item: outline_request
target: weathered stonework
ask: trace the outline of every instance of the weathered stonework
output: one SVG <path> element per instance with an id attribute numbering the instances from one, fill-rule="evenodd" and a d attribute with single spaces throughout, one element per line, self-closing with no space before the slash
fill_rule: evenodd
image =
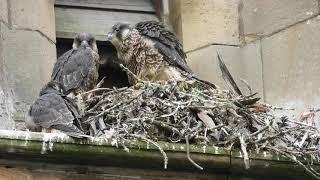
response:
<path id="1" fill-rule="evenodd" d="M 15 113 L 14 104 L 14 97 L 12 93 L 8 88 L 7 90 L 6 84 L 1 80 L 3 82 L 0 82 L 0 129 L 9 129 L 7 130 L 14 129 L 15 127 L 15 123 L 12 115 Z"/>
<path id="2" fill-rule="evenodd" d="M 6 23 L 8 22 L 8 11 L 7 4 L 7 0 L 0 0 L 0 20 Z"/>
<path id="3" fill-rule="evenodd" d="M 222 88 L 228 88 L 222 78 L 217 58 L 217 53 L 218 51 L 222 59 L 226 64 L 230 72 L 233 76 L 235 80 L 240 87 L 243 92 L 248 95 L 249 93 L 248 89 L 242 81 L 241 83 L 241 79 L 245 80 L 249 83 L 252 88 L 253 92 L 258 92 L 261 97 L 263 96 L 262 63 L 261 65 L 260 48 L 260 43 L 256 42 L 248 45 L 242 48 L 235 47 L 229 46 L 220 46 L 214 45 L 194 52 L 188 53 L 188 63 L 191 67 L 194 72 L 198 77 L 215 83 Z"/>
<path id="4" fill-rule="evenodd" d="M 3 41 L 4 39 L 2 33 L 0 33 L 0 124 L 0 129 L 13 129 L 15 125 L 15 123 L 13 119 L 13 114 L 15 113 L 14 104 L 14 97 L 13 93 L 9 87 L 7 81 L 7 74 L 5 70 L 4 58 L 3 53 Z M 3 29 L 5 25 L 1 22 L 0 23 L 0 32 Z"/>
<path id="5" fill-rule="evenodd" d="M 181 42 L 183 42 L 182 35 L 182 23 L 181 17 L 181 1 L 179 0 L 175 0 L 173 1 L 169 1 L 169 16 L 170 22 L 173 28 L 174 32 L 176 32 L 176 34 L 178 38 Z"/>
<path id="6" fill-rule="evenodd" d="M 319 13 L 318 0 L 246 0 L 242 2 L 241 15 L 243 32 L 245 36 L 247 41 L 251 41 L 262 36 L 265 36 L 278 31 L 289 26 L 294 24 L 298 22 L 314 16 Z"/>
<path id="7" fill-rule="evenodd" d="M 177 32 L 182 38 L 183 43 L 185 51 L 189 51 L 211 44 L 221 44 L 236 45 L 240 44 L 239 39 L 239 13 L 238 8 L 240 0 L 227 1 L 223 0 L 180 0 L 179 6 L 176 8 L 179 9 L 181 6 L 181 13 L 178 11 L 173 13 L 179 14 L 172 17 L 176 17 L 171 20 L 173 21 L 177 24 L 181 23 L 182 32 Z M 174 21 L 179 21 L 181 15 L 181 22 L 176 22 Z M 175 29 L 179 29 L 179 25 L 178 28 Z"/>
<path id="8" fill-rule="evenodd" d="M 320 16 L 317 17 L 289 28 L 272 36 L 262 40 L 264 85 L 265 91 L 265 100 L 270 103 L 275 103 L 281 105 L 289 105 L 301 108 L 307 108 L 313 106 L 318 107 L 320 102 L 320 54 L 319 56 L 320 48 L 319 44 L 320 40 Z"/>
<path id="9" fill-rule="evenodd" d="M 27 0 L 29 1 L 21 0 L 10 0 L 11 6 L 11 11 L 12 23 L 13 27 L 18 28 L 41 31 L 40 32 L 44 35 L 48 37 L 51 41 L 55 42 L 56 37 L 55 36 L 55 23 L 54 4 L 54 0 Z"/>
<path id="10" fill-rule="evenodd" d="M 0 129 L 14 129 L 19 122 L 23 122 L 28 107 L 33 101 L 38 94 L 40 89 L 50 78 L 53 64 L 56 60 L 55 37 L 55 28 L 54 17 L 53 0 L 36 1 L 10 0 L 0 0 L 0 70 Z"/>
<path id="11" fill-rule="evenodd" d="M 9 82 L 9 86 L 13 88 L 17 95 L 19 100 L 26 103 L 30 103 L 38 94 L 39 90 L 50 78 L 51 73 L 54 63 L 56 59 L 56 54 L 55 46 L 45 38 L 41 36 L 38 32 L 31 31 L 11 30 L 3 28 L 1 32 L 3 35 L 3 45 L 4 43 L 3 51 L 4 61 L 6 65 L 6 71 L 10 72 L 8 75 Z"/>

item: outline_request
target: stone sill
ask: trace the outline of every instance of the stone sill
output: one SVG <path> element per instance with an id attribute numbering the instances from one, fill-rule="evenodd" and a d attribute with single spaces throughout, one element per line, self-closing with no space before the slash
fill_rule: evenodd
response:
<path id="1" fill-rule="evenodd" d="M 71 164 L 91 166 L 117 167 L 124 168 L 135 168 L 149 170 L 157 170 L 183 172 L 192 172 L 202 174 L 226 174 L 255 177 L 263 176 L 264 177 L 291 177 L 295 179 L 311 177 L 299 166 L 293 163 L 287 159 L 278 155 L 263 151 L 259 153 L 255 152 L 249 152 L 250 160 L 250 168 L 246 170 L 239 151 L 229 151 L 223 148 L 218 147 L 200 146 L 190 145 L 190 153 L 193 160 L 204 168 L 203 171 L 196 169 L 188 160 L 186 154 L 186 148 L 185 144 L 171 143 L 160 142 L 159 144 L 166 153 L 168 157 L 168 169 L 164 170 L 163 156 L 154 145 L 138 140 L 134 141 L 128 146 L 130 153 L 124 151 L 122 147 L 117 148 L 114 139 L 96 138 L 89 138 L 85 140 L 81 140 L 73 139 L 63 134 L 53 133 L 41 133 L 22 131 L 18 131 L 0 130 L 0 154 L 3 159 L 18 161 L 20 160 L 34 162 L 45 162 L 59 164 Z M 314 169 L 320 169 L 317 165 Z"/>

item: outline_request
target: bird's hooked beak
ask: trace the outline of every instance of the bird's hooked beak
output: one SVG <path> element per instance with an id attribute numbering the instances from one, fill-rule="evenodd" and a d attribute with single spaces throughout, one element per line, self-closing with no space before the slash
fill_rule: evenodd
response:
<path id="1" fill-rule="evenodd" d="M 113 42 L 112 41 L 114 37 L 114 33 L 110 32 L 107 34 L 107 41 Z"/>
<path id="2" fill-rule="evenodd" d="M 88 41 L 86 40 L 84 40 L 82 41 L 80 46 L 84 46 L 85 47 L 89 46 Z"/>

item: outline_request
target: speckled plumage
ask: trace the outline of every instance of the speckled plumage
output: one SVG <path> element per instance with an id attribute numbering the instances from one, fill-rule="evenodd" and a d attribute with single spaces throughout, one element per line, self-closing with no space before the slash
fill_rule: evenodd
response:
<path id="1" fill-rule="evenodd" d="M 175 37 L 175 35 L 156 22 L 141 22 L 136 25 L 136 28 L 122 28 L 122 24 L 118 24 L 114 26 L 113 31 L 116 34 L 111 42 L 114 44 L 117 50 L 119 59 L 127 66 L 129 70 L 136 74 L 139 79 L 153 81 L 163 80 L 165 81 L 171 79 L 182 80 L 186 77 L 192 76 L 192 72 L 185 60 L 186 55 L 184 53 L 181 45 Z M 132 85 L 136 83 L 136 79 L 135 79 L 129 75 L 129 81 Z M 122 29 L 122 32 L 118 29 Z"/>
<path id="2" fill-rule="evenodd" d="M 164 60 L 168 62 L 171 65 L 176 66 L 185 71 L 191 74 L 193 74 L 192 70 L 190 68 L 187 64 L 186 59 L 187 57 L 183 49 L 182 45 L 177 38 L 175 34 L 164 27 L 161 23 L 154 21 L 143 21 L 145 22 L 140 22 L 135 25 L 135 29 L 137 29 L 141 35 L 148 39 L 152 40 L 154 42 L 154 46 L 163 56 Z"/>
<path id="3" fill-rule="evenodd" d="M 118 51 L 119 60 L 120 59 L 124 62 L 129 69 L 141 79 L 146 80 L 157 80 L 155 76 L 163 70 L 163 69 L 169 65 L 162 60 L 162 55 L 155 49 L 150 47 L 137 30 L 132 30 L 127 38 L 123 42 L 120 46 L 121 51 Z M 135 84 L 136 80 L 130 74 L 128 77 L 130 84 Z"/>

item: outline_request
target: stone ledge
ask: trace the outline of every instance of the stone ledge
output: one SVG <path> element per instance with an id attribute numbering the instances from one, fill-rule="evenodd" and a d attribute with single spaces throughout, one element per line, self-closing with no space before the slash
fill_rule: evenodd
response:
<path id="1" fill-rule="evenodd" d="M 156 147 L 151 144 L 137 140 L 133 140 L 128 147 L 130 149 L 129 153 L 115 146 L 112 139 L 98 138 L 90 138 L 86 140 L 76 140 L 71 138 L 64 134 L 48 133 L 38 133 L 23 131 L 14 131 L 0 130 L 0 155 L 5 155 L 7 160 L 22 159 L 33 163 L 46 161 L 45 163 L 86 165 L 86 167 L 98 166 L 103 167 L 115 167 L 128 169 L 135 168 L 143 169 L 147 171 L 152 170 L 163 170 L 163 157 Z M 250 169 L 245 170 L 242 157 L 238 149 L 230 152 L 222 148 L 207 146 L 205 152 L 203 146 L 190 145 L 191 156 L 197 163 L 204 167 L 203 171 L 198 170 L 190 164 L 186 156 L 185 144 L 159 142 L 160 147 L 166 152 L 169 158 L 168 171 L 176 171 L 176 173 L 191 172 L 202 175 L 222 174 L 246 176 L 251 177 L 263 175 L 265 177 L 277 177 L 286 176 L 304 178 L 310 177 L 303 169 L 295 165 L 287 159 L 279 155 L 263 151 L 259 153 L 249 151 L 250 161 Z M 293 167 L 296 171 L 288 173 Z M 319 166 L 315 165 L 314 168 L 319 170 Z M 4 162 L 0 161 L 2 165 Z"/>

